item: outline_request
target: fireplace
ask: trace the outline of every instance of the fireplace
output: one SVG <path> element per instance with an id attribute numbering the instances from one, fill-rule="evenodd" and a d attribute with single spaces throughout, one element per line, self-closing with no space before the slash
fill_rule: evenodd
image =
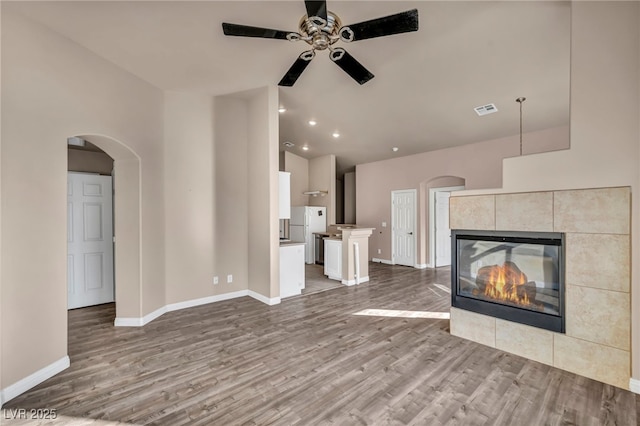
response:
<path id="1" fill-rule="evenodd" d="M 452 230 L 452 306 L 462 309 L 557 332 L 565 333 L 564 308 L 564 234 L 547 232 L 477 231 L 467 230 Z"/>

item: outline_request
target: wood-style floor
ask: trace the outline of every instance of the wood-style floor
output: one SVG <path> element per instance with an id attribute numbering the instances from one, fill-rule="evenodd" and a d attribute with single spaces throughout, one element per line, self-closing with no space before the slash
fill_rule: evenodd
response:
<path id="1" fill-rule="evenodd" d="M 70 368 L 6 404 L 5 408 L 55 408 L 64 419 L 51 424 L 75 424 L 71 418 L 85 418 L 77 424 L 93 424 L 90 419 L 139 424 L 176 425 L 531 425 L 637 425 L 640 418 L 640 397 L 626 391 L 450 335 L 448 319 L 354 315 L 366 309 L 447 313 L 450 305 L 448 268 L 437 271 L 371 264 L 369 283 L 293 298 L 271 307 L 248 297 L 168 313 L 142 328 L 113 328 L 114 306 L 109 305 L 69 311 L 69 342 Z M 4 411 L 2 425 L 12 423 Z"/>
<path id="2" fill-rule="evenodd" d="M 344 285 L 339 281 L 330 279 L 324 275 L 324 266 L 316 264 L 305 264 L 305 287 L 302 291 L 302 295 L 307 295 L 342 287 Z"/>

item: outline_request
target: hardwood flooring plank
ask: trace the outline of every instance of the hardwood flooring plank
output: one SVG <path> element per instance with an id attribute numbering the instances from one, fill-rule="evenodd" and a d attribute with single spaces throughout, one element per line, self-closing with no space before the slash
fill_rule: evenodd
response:
<path id="1" fill-rule="evenodd" d="M 267 306 L 251 298 L 245 297 L 168 313 L 142 328 L 114 328 L 115 309 L 113 304 L 69 311 L 69 352 L 72 367 L 7 403 L 4 408 L 55 408 L 64 419 L 60 424 L 108 424 L 115 422 L 151 425 L 522 425 L 601 424 L 638 425 L 640 402 L 638 395 L 450 335 L 448 320 L 440 319 L 353 315 L 366 309 L 380 310 L 446 312 L 450 309 L 449 269 L 425 270 L 370 263 L 370 283 L 290 298 L 275 306 Z M 25 424 L 3 419 L 3 424 Z"/>

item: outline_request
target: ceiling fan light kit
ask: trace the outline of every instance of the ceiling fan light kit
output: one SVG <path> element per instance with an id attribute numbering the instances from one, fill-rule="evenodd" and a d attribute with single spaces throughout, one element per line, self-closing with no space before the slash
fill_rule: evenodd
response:
<path id="1" fill-rule="evenodd" d="M 404 12 L 346 26 L 342 26 L 340 18 L 326 8 L 326 1 L 318 1 L 306 0 L 305 5 L 307 14 L 302 17 L 298 26 L 300 32 L 293 32 L 227 23 L 222 23 L 224 35 L 231 36 L 254 37 L 288 40 L 294 42 L 303 41 L 310 45 L 311 49 L 301 53 L 278 84 L 282 86 L 293 86 L 302 73 L 314 58 L 316 51 L 330 50 L 329 58 L 357 82 L 362 85 L 375 76 L 370 72 L 343 48 L 339 47 L 332 47 L 336 42 L 341 41 L 348 43 L 361 40 L 414 31 L 418 31 L 418 10 L 414 9 Z"/>

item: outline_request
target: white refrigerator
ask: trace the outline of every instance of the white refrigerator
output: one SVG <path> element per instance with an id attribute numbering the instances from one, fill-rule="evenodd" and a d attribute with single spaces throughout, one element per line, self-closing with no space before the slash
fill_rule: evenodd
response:
<path id="1" fill-rule="evenodd" d="M 326 232 L 326 207 L 306 206 L 302 207 L 291 207 L 290 230 L 289 237 L 291 241 L 305 241 L 305 262 L 308 264 L 315 264 L 315 259 L 314 246 L 315 244 L 313 232 Z"/>

